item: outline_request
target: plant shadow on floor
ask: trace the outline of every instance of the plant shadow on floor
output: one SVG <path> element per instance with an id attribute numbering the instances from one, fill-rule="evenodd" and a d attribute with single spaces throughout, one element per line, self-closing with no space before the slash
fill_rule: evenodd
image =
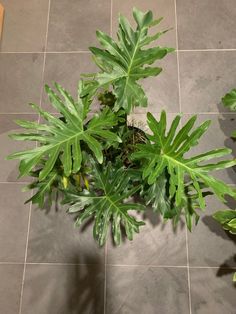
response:
<path id="1" fill-rule="evenodd" d="M 227 149 L 228 148 L 232 149 L 232 154 L 235 159 L 236 157 L 236 139 L 232 138 L 231 135 L 234 130 L 236 130 L 236 111 L 235 114 L 233 114 L 221 113 L 220 117 L 218 119 L 220 127 L 220 128 L 223 132 L 225 136 L 224 145 Z M 232 183 L 236 185 L 236 166 L 233 167 L 225 170 L 227 173 L 232 182 Z M 217 104 L 218 110 L 222 110 L 222 104 Z"/>
<path id="2" fill-rule="evenodd" d="M 29 259 L 41 263 L 42 270 L 30 282 L 32 305 L 37 299 L 37 295 L 41 295 L 40 298 L 43 297 L 38 291 L 38 287 L 37 282 L 43 282 L 45 286 L 42 291 L 42 293 L 47 301 L 45 314 L 54 313 L 60 314 L 69 313 L 73 314 L 90 313 L 103 313 L 104 301 L 104 250 L 100 251 L 96 250 L 96 246 L 91 242 L 87 236 L 84 238 L 88 230 L 78 229 L 74 230 L 73 224 L 74 216 L 66 214 L 66 208 L 60 204 L 60 197 L 57 196 L 51 207 L 46 204 L 43 209 L 34 208 L 36 215 L 33 219 L 38 221 L 36 227 L 34 221 L 32 228 L 36 228 L 30 238 L 29 253 Z M 89 221 L 86 227 L 90 227 Z M 48 293 L 50 297 L 46 297 Z"/>
<path id="3" fill-rule="evenodd" d="M 224 146 L 232 149 L 232 153 L 235 158 L 236 155 L 236 140 L 231 137 L 232 130 L 236 130 L 236 114 L 234 115 L 230 115 L 222 112 L 219 118 L 218 117 L 220 128 L 223 132 L 225 136 Z M 227 240 L 232 241 L 236 246 L 236 236 L 223 229 L 221 225 L 212 218 L 212 216 L 204 216 L 203 221 L 209 228 L 213 233 Z M 217 272 L 218 277 L 224 276 L 229 274 L 233 274 L 236 270 L 235 265 L 236 267 L 236 254 L 232 254 L 231 256 L 227 257 L 225 261 L 221 264 Z M 236 169 L 235 165 L 232 169 L 226 170 L 229 177 L 236 186 Z M 236 209 L 236 201 L 228 196 L 226 206 L 230 209 Z M 217 105 L 219 111 L 222 110 L 222 103 Z M 231 129 L 231 124 L 235 125 L 234 129 Z M 221 208 L 216 208 L 215 211 L 223 209 Z M 236 283 L 234 283 L 235 288 L 236 287 Z M 231 122 L 229 126 L 229 121 Z"/>

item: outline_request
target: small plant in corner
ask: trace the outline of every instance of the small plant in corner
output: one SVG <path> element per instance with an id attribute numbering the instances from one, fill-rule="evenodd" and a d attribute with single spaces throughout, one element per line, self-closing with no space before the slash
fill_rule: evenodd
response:
<path id="1" fill-rule="evenodd" d="M 198 144 L 199 140 L 209 127 L 211 121 L 206 121 L 199 126 L 195 127 L 197 116 L 193 116 L 180 128 L 181 115 L 177 115 L 173 120 L 168 131 L 166 124 L 166 112 L 162 111 L 159 119 L 155 118 L 151 113 L 147 113 L 147 124 L 151 132 L 146 132 L 128 123 L 128 115 L 138 106 L 147 107 L 148 101 L 145 93 L 138 81 L 147 77 L 159 75 L 162 69 L 153 63 L 175 50 L 154 45 L 155 41 L 167 31 L 149 33 L 150 29 L 158 25 L 162 19 L 154 19 L 151 11 L 144 13 L 134 7 L 133 16 L 137 26 L 134 30 L 124 16 L 120 15 L 116 41 L 101 31 L 97 31 L 97 37 L 101 48 L 91 47 L 93 58 L 99 69 L 97 73 L 84 75 L 78 85 L 78 99 L 74 100 L 66 90 L 55 82 L 55 90 L 46 85 L 45 89 L 51 103 L 61 116 L 58 118 L 34 104 L 30 104 L 46 122 L 38 123 L 22 120 L 15 121 L 27 132 L 10 135 L 14 140 L 38 142 L 36 148 L 11 154 L 8 159 L 20 159 L 19 169 L 20 177 L 28 175 L 35 177 L 35 181 L 28 186 L 36 192 L 28 202 L 32 201 L 43 207 L 46 199 L 51 200 L 55 191 L 62 191 L 64 198 L 63 203 L 68 204 L 68 213 L 77 213 L 76 227 L 79 226 L 89 219 L 94 219 L 93 235 L 100 245 L 104 245 L 111 225 L 114 242 L 119 245 L 124 233 L 130 241 L 144 223 L 136 218 L 132 213 L 146 210 L 147 205 L 151 206 L 155 213 L 160 213 L 164 220 L 173 220 L 175 227 L 183 215 L 189 230 L 198 222 L 200 211 L 205 209 L 205 197 L 210 193 L 214 193 L 221 201 L 225 202 L 225 194 L 236 198 L 236 191 L 230 186 L 212 176 L 209 172 L 235 166 L 236 160 L 221 160 L 215 163 L 210 160 L 228 155 L 231 151 L 226 148 L 215 149 L 188 158 L 184 155 Z M 100 108 L 91 118 L 91 105 L 95 98 L 100 101 Z M 138 196 L 139 202 L 131 201 Z"/>

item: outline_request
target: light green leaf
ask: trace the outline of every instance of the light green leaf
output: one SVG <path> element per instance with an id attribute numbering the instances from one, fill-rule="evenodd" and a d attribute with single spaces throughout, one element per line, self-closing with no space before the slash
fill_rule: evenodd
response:
<path id="1" fill-rule="evenodd" d="M 102 111 L 86 122 L 86 118 L 91 100 L 86 97 L 82 98 L 76 103 L 70 95 L 57 83 L 56 88 L 61 95 L 56 94 L 50 87 L 46 86 L 46 90 L 50 100 L 55 109 L 63 116 L 63 120 L 57 118 L 35 105 L 32 105 L 38 112 L 48 123 L 47 125 L 43 124 L 38 125 L 34 123 L 26 121 L 18 121 L 19 124 L 27 129 L 36 129 L 38 133 L 33 133 L 15 134 L 11 135 L 14 139 L 24 141 L 29 140 L 33 140 L 39 143 L 38 147 L 30 150 L 14 153 L 7 157 L 10 159 L 20 159 L 20 176 L 26 175 L 39 163 L 42 158 L 46 158 L 46 162 L 39 175 L 39 180 L 42 181 L 48 176 L 54 167 L 56 161 L 60 158 L 66 176 L 79 171 L 82 162 L 81 145 L 82 142 L 86 143 L 97 159 L 100 164 L 103 161 L 102 146 L 99 140 L 104 140 L 112 142 L 116 141 L 121 142 L 120 138 L 114 133 L 109 130 L 118 123 L 118 119 L 110 109 L 106 108 Z M 82 92 L 83 86 L 81 82 L 79 88 L 79 92 Z"/>
<path id="2" fill-rule="evenodd" d="M 224 106 L 229 108 L 233 111 L 236 111 L 236 89 L 233 89 L 222 98 L 222 103 L 223 101 Z"/>
<path id="3" fill-rule="evenodd" d="M 236 198 L 236 190 L 210 175 L 209 172 L 234 166 L 236 164 L 236 160 L 224 160 L 210 164 L 205 162 L 216 157 L 222 157 L 231 152 L 227 149 L 219 149 L 202 154 L 189 158 L 184 158 L 184 154 L 197 144 L 199 139 L 207 129 L 209 125 L 209 121 L 204 122 L 193 131 L 194 122 L 197 120 L 195 115 L 176 133 L 177 128 L 180 120 L 179 115 L 175 118 L 168 133 L 166 130 L 166 115 L 163 111 L 158 122 L 152 114 L 148 113 L 147 118 L 149 127 L 154 134 L 148 137 L 152 142 L 137 145 L 137 151 L 132 154 L 131 159 L 143 159 L 143 179 L 147 178 L 148 184 L 152 185 L 157 179 L 160 176 L 167 170 L 170 177 L 169 188 L 170 198 L 175 196 L 176 206 L 179 206 L 184 196 L 184 182 L 191 182 L 198 196 L 200 209 L 204 209 L 205 204 L 199 182 L 202 182 L 216 194 L 218 198 L 223 201 L 226 194 Z M 200 163 L 204 161 L 204 165 Z"/>
<path id="4" fill-rule="evenodd" d="M 122 106 L 128 114 L 134 106 L 147 106 L 147 98 L 142 88 L 137 82 L 137 80 L 158 75 L 162 70 L 160 67 L 150 66 L 157 60 L 164 58 L 167 53 L 174 51 L 174 49 L 162 47 L 155 47 L 144 49 L 144 47 L 152 43 L 167 31 L 159 32 L 152 36 L 148 36 L 149 29 L 154 26 L 160 23 L 161 19 L 154 20 L 151 10 L 145 13 L 133 8 L 133 16 L 137 24 L 136 30 L 132 29 L 129 23 L 125 17 L 121 15 L 119 16 L 118 39 L 116 43 L 109 35 L 97 30 L 97 38 L 103 49 L 92 47 L 90 49 L 94 56 L 95 61 L 102 71 L 94 76 L 95 81 L 94 85 L 97 89 L 112 84 L 116 98 L 115 110 L 119 110 Z"/>
<path id="5" fill-rule="evenodd" d="M 80 212 L 76 222 L 76 226 L 80 226 L 85 221 L 89 218 L 94 217 L 95 222 L 94 223 L 93 233 L 94 237 L 101 246 L 105 244 L 109 228 L 111 222 L 113 236 L 115 244 L 120 244 L 121 240 L 121 229 L 123 227 L 129 240 L 133 240 L 133 234 L 139 232 L 139 227 L 145 224 L 144 222 L 138 221 L 128 213 L 131 210 L 142 210 L 145 208 L 140 204 L 127 202 L 127 199 L 136 193 L 140 188 L 140 186 L 133 186 L 131 184 L 133 173 L 123 168 L 118 168 L 114 165 L 108 164 L 104 164 L 100 167 L 94 163 L 92 163 L 92 171 L 91 176 L 90 191 L 85 190 L 81 192 L 73 191 L 69 191 L 66 196 L 64 203 L 70 203 L 69 212 L 72 213 Z"/>
<path id="6" fill-rule="evenodd" d="M 236 210 L 231 210 L 227 209 L 229 210 L 224 210 L 218 211 L 213 214 L 213 218 L 221 224 L 225 230 L 227 230 L 231 233 L 235 234 L 236 232 Z"/>

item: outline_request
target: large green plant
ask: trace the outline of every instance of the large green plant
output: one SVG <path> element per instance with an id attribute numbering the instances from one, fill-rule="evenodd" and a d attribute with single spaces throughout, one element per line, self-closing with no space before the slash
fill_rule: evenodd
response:
<path id="1" fill-rule="evenodd" d="M 166 31 L 157 32 L 150 36 L 149 30 L 160 23 L 161 19 L 154 20 L 151 11 L 144 13 L 134 8 L 133 15 L 137 25 L 134 30 L 125 17 L 120 16 L 117 37 L 117 42 L 103 32 L 97 32 L 97 36 L 102 48 L 90 48 L 100 72 L 84 75 L 84 79 L 79 81 L 78 99 L 74 100 L 59 84 L 55 84 L 55 91 L 46 86 L 46 91 L 52 105 L 61 116 L 58 118 L 35 105 L 31 105 L 46 122 L 41 124 L 27 121 L 16 121 L 20 126 L 28 130 L 28 132 L 10 135 L 17 140 L 38 142 L 36 148 L 11 154 L 8 159 L 20 158 L 20 176 L 31 175 L 37 178 L 29 187 L 37 191 L 30 200 L 42 207 L 47 199 L 52 200 L 54 190 L 61 190 L 65 197 L 63 202 L 69 204 L 68 211 L 79 215 L 75 225 L 79 226 L 88 219 L 94 219 L 94 237 L 101 245 L 105 244 L 110 224 L 115 244 L 120 244 L 123 233 L 131 240 L 145 222 L 138 221 L 135 215 L 131 215 L 130 211 L 145 211 L 147 205 L 152 207 L 155 212 L 161 213 L 165 220 L 173 219 L 175 226 L 183 214 L 190 231 L 199 218 L 199 211 L 205 207 L 204 197 L 213 192 L 223 202 L 225 195 L 236 196 L 236 190 L 210 175 L 209 172 L 230 167 L 236 164 L 236 160 L 228 160 L 208 163 L 209 160 L 229 154 L 231 150 L 223 148 L 210 151 L 187 159 L 184 154 L 197 144 L 211 122 L 207 121 L 198 127 L 194 128 L 196 116 L 192 117 L 181 129 L 179 125 L 181 117 L 177 115 L 174 119 L 168 132 L 166 126 L 166 114 L 163 110 L 159 122 L 151 113 L 147 113 L 147 122 L 152 134 L 143 131 L 127 123 L 127 116 L 135 106 L 147 106 L 147 98 L 143 89 L 138 80 L 160 74 L 161 68 L 152 64 L 175 49 L 165 47 L 153 46 L 155 41 Z M 97 98 L 100 102 L 100 107 L 94 115 L 90 116 L 92 101 Z M 152 43 L 151 47 L 145 47 Z"/>

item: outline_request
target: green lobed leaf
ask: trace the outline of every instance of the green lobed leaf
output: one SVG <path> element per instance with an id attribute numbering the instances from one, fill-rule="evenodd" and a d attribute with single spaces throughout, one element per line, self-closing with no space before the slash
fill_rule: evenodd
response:
<path id="1" fill-rule="evenodd" d="M 236 111 L 236 89 L 233 89 L 222 98 L 222 103 L 223 101 L 224 106 L 229 108 L 233 111 Z"/>
<path id="2" fill-rule="evenodd" d="M 126 235 L 129 240 L 133 240 L 133 234 L 139 232 L 139 227 L 145 224 L 144 222 L 138 221 L 128 213 L 132 210 L 142 210 L 145 208 L 140 204 L 127 202 L 127 199 L 136 193 L 140 188 L 140 186 L 132 186 L 131 181 L 133 173 L 123 167 L 117 168 L 109 162 L 107 165 L 103 164 L 101 168 L 97 164 L 93 163 L 91 177 L 90 190 L 84 190 L 81 192 L 71 190 L 67 193 L 64 202 L 70 204 L 69 211 L 71 213 L 79 213 L 75 226 L 79 227 L 83 222 L 92 217 L 94 218 L 94 224 L 93 233 L 94 237 L 102 247 L 105 243 L 110 225 L 111 223 L 113 238 L 115 243 L 120 244 L 122 236 L 122 228 L 124 228 Z"/>
<path id="3" fill-rule="evenodd" d="M 179 206 L 184 196 L 185 181 L 190 179 L 198 196 L 200 209 L 204 209 L 205 205 L 203 194 L 198 182 L 202 182 L 216 194 L 218 198 L 223 201 L 226 194 L 236 198 L 236 193 L 234 189 L 223 182 L 210 175 L 209 172 L 235 166 L 236 160 L 226 160 L 210 163 L 205 162 L 217 157 L 223 157 L 232 151 L 228 149 L 218 149 L 188 158 L 184 158 L 184 154 L 190 150 L 193 146 L 197 145 L 198 141 L 207 129 L 209 125 L 209 121 L 204 122 L 198 127 L 192 130 L 197 116 L 193 116 L 178 132 L 176 132 L 180 119 L 179 115 L 174 119 L 168 133 L 166 130 L 166 114 L 163 110 L 159 121 L 157 121 L 151 113 L 147 113 L 147 118 L 149 127 L 153 133 L 151 136 L 147 135 L 150 141 L 148 144 L 137 144 L 137 151 L 132 154 L 131 159 L 143 159 L 143 179 L 147 178 L 147 182 L 151 185 L 167 170 L 170 177 L 169 196 L 174 197 L 175 195 L 176 206 Z"/>
<path id="4" fill-rule="evenodd" d="M 86 143 L 90 150 L 94 155 L 99 163 L 102 163 L 103 159 L 101 139 L 112 142 L 116 141 L 121 142 L 120 138 L 114 133 L 109 130 L 118 123 L 118 119 L 112 111 L 107 107 L 93 117 L 87 122 L 86 118 L 91 101 L 88 96 L 81 97 L 77 103 L 73 99 L 59 84 L 55 84 L 57 90 L 60 95 L 56 94 L 47 84 L 45 88 L 51 103 L 58 112 L 63 116 L 63 120 L 57 118 L 32 103 L 32 107 L 46 120 L 48 124 L 37 124 L 26 121 L 19 121 L 17 123 L 28 130 L 32 129 L 31 132 L 20 134 L 12 134 L 11 137 L 17 140 L 26 141 L 37 141 L 40 145 L 34 149 L 13 153 L 7 159 L 20 159 L 20 176 L 25 176 L 39 163 L 42 158 L 46 158 L 46 162 L 39 175 L 39 180 L 42 181 L 48 176 L 53 169 L 56 162 L 60 157 L 65 175 L 68 176 L 79 171 L 82 162 L 81 143 Z M 81 93 L 83 89 L 82 83 L 79 84 L 79 92 Z"/>
<path id="5" fill-rule="evenodd" d="M 227 230 L 231 233 L 236 234 L 236 210 L 231 210 L 227 209 L 229 210 L 224 210 L 218 211 L 213 214 L 213 218 L 221 224 L 225 230 Z"/>
<path id="6" fill-rule="evenodd" d="M 163 70 L 159 67 L 151 66 L 154 62 L 165 57 L 167 53 L 174 51 L 172 48 L 160 47 L 143 48 L 152 43 L 167 31 L 158 32 L 151 36 L 147 36 L 150 28 L 160 23 L 162 19 L 154 20 L 151 10 L 145 13 L 135 8 L 133 10 L 133 17 L 137 24 L 136 29 L 133 29 L 126 18 L 121 14 L 119 18 L 119 25 L 117 34 L 118 40 L 114 41 L 111 37 L 101 31 L 97 31 L 97 38 L 103 49 L 92 47 L 90 49 L 94 56 L 94 60 L 101 70 L 101 72 L 94 75 L 94 80 L 93 84 L 95 89 L 112 85 L 116 98 L 115 111 L 123 107 L 128 114 L 134 106 L 147 106 L 147 98 L 143 89 L 137 82 L 140 79 L 158 75 Z"/>

